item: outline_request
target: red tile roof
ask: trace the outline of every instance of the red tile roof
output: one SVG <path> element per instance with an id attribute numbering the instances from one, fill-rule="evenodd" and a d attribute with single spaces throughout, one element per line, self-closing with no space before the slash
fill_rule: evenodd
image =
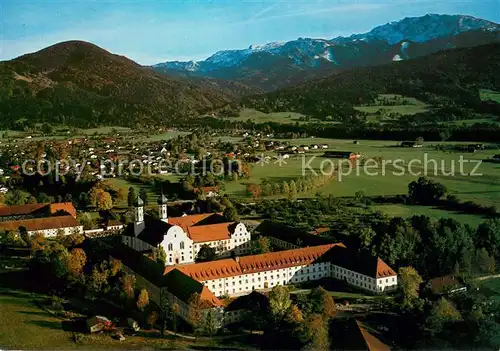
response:
<path id="1" fill-rule="evenodd" d="M 57 203 L 51 204 L 47 203 L 35 204 L 29 204 L 12 206 L 0 207 L 0 217 L 4 217 L 20 215 L 28 215 L 32 214 L 36 211 L 47 208 L 48 212 L 47 214 L 53 214 L 60 210 L 66 211 L 69 214 L 76 218 L 76 211 L 72 203 L 68 202 L 69 203 Z"/>
<path id="2" fill-rule="evenodd" d="M 233 259 L 225 259 L 208 262 L 197 263 L 178 266 L 174 266 L 166 267 L 165 274 L 169 273 L 172 269 L 177 269 L 187 275 L 199 281 L 209 280 L 241 275 L 242 271 L 239 264 Z"/>
<path id="3" fill-rule="evenodd" d="M 168 221 L 169 224 L 174 225 L 180 226 L 185 232 L 187 232 L 187 228 L 192 226 L 197 223 L 213 215 L 213 213 L 207 213 L 205 214 L 199 214 L 189 215 L 181 217 L 177 217 L 169 218 Z"/>
<path id="4" fill-rule="evenodd" d="M 17 231 L 21 227 L 25 227 L 29 231 L 37 231 L 49 229 L 69 228 L 74 227 L 80 226 L 76 219 L 70 215 L 65 216 L 59 216 L 53 217 L 39 218 L 20 220 L 0 222 L 0 229 L 6 230 Z"/>
<path id="5" fill-rule="evenodd" d="M 370 351 L 389 351 L 391 350 L 389 346 L 385 344 L 380 340 L 369 332 L 364 324 L 356 320 L 356 325 L 357 325 L 366 345 L 367 349 Z"/>
<path id="6" fill-rule="evenodd" d="M 206 307 L 223 306 L 222 302 L 205 286 L 197 280 L 189 276 L 175 267 L 171 267 L 171 270 L 165 272 L 164 276 L 163 286 L 171 293 L 186 303 L 188 303 L 193 293 L 199 294 L 201 300 Z"/>
<path id="7" fill-rule="evenodd" d="M 326 227 L 320 227 L 316 228 L 311 232 L 316 235 L 328 232 L 330 231 L 330 229 Z"/>
<path id="8" fill-rule="evenodd" d="M 218 307 L 222 307 L 224 306 L 220 299 L 219 299 L 215 296 L 213 292 L 212 292 L 205 286 L 203 286 L 200 294 L 200 298 L 201 300 L 206 302 L 207 303 L 211 306 Z"/>
<path id="9" fill-rule="evenodd" d="M 239 262 L 244 273 L 252 273 L 303 265 L 307 265 L 312 263 L 329 251 L 333 246 L 345 247 L 342 243 L 332 244 L 317 246 L 301 248 L 283 251 L 274 252 L 257 255 L 240 257 Z"/>
<path id="10" fill-rule="evenodd" d="M 53 214 L 57 212 L 58 211 L 64 211 L 76 218 L 76 210 L 71 202 L 67 202 L 65 203 L 58 203 L 50 204 L 50 213 Z"/>
<path id="11" fill-rule="evenodd" d="M 186 231 L 189 237 L 196 243 L 224 240 L 230 239 L 230 234 L 231 232 L 230 227 L 234 222 L 226 223 L 204 225 L 187 227 Z"/>
<path id="12" fill-rule="evenodd" d="M 230 227 L 235 223 L 231 222 L 197 225 L 201 222 L 212 216 L 217 216 L 213 213 L 206 213 L 204 214 L 197 214 L 178 217 L 173 217 L 168 219 L 168 224 L 173 225 L 180 226 L 195 243 L 199 243 L 206 242 L 230 239 L 231 229 Z"/>
<path id="13" fill-rule="evenodd" d="M 202 193 L 217 192 L 219 191 L 219 187 L 217 186 L 206 186 L 208 187 L 194 188 L 194 193 L 198 193 L 200 190 L 200 189 L 204 192 Z"/>
<path id="14" fill-rule="evenodd" d="M 26 204 L 24 205 L 8 206 L 0 208 L 0 217 L 14 216 L 19 215 L 28 215 L 48 205 L 46 204 Z"/>
<path id="15" fill-rule="evenodd" d="M 199 281 L 203 281 L 247 274 L 291 267 L 296 266 L 308 265 L 320 258 L 334 246 L 345 247 L 342 243 L 337 244 L 333 244 L 296 249 L 269 253 L 257 255 L 240 257 L 236 259 L 226 259 L 178 266 L 166 267 L 165 274 L 176 268 L 182 272 Z"/>
<path id="16" fill-rule="evenodd" d="M 385 277 L 396 276 L 397 274 L 396 272 L 381 259 L 377 257 L 376 274 L 376 278 L 381 278 Z"/>

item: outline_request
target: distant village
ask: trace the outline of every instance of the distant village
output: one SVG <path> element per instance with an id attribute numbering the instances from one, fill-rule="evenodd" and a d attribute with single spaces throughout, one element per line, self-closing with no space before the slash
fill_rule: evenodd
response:
<path id="1" fill-rule="evenodd" d="M 75 330 L 83 335 L 105 333 L 120 341 L 144 329 L 164 331 L 168 327 L 175 333 L 180 322 L 186 334 L 222 335 L 243 330 L 265 329 L 259 318 L 266 318 L 263 311 L 303 343 L 319 341 L 299 333 L 316 328 L 311 319 L 321 315 L 321 329 L 329 322 L 348 332 L 350 340 L 366 349 L 390 350 L 386 326 L 372 332 L 365 320 L 374 308 L 383 313 L 392 304 L 413 303 L 420 285 L 425 285 L 425 292 L 432 301 L 441 297 L 465 292 L 469 287 L 458 274 L 432 275 L 424 282 L 412 267 L 395 267 L 377 254 L 386 250 L 383 246 L 370 250 L 366 248 L 377 233 L 362 221 L 369 221 L 359 212 L 368 207 L 369 201 L 360 192 L 352 199 L 343 200 L 320 196 L 298 200 L 289 189 L 288 198 L 257 201 L 260 195 L 245 203 L 224 194 L 227 184 L 247 179 L 252 167 L 263 158 L 270 160 L 293 159 L 305 154 L 354 162 L 365 158 L 358 148 L 360 141 L 346 142 L 343 149 L 315 141 L 296 143 L 255 132 L 245 132 L 227 139 L 205 133 L 191 133 L 165 140 L 140 141 L 119 133 L 106 136 L 35 140 L 31 138 L 2 140 L 0 147 L 0 252 L 7 257 L 21 257 L 29 272 L 34 272 L 63 299 L 85 290 L 94 300 L 102 298 L 114 305 L 125 305 L 126 318 L 118 318 L 115 313 L 86 308 L 86 312 L 64 317 L 67 322 L 85 324 Z M 324 206 L 313 219 L 330 216 L 341 220 L 323 220 L 327 225 L 312 225 L 298 229 L 283 223 L 283 216 L 296 216 L 304 221 L 315 206 Z M 472 152 L 484 149 L 484 145 L 446 145 L 449 149 Z M 391 145 L 400 148 L 422 148 L 423 142 L 419 140 Z M 201 171 L 214 164 L 214 160 L 221 160 L 221 175 Z M 350 229 L 363 239 L 356 240 L 343 234 Z M 275 306 L 281 303 L 289 304 L 285 311 L 278 312 Z M 408 293 L 408 275 L 417 281 Z M 4 264 L 3 269 L 8 271 L 15 267 Z M 233 165 L 236 175 L 226 172 Z M 378 214 L 370 213 L 375 223 Z M 315 189 L 313 180 L 308 189 Z M 69 286 L 69 293 L 60 286 Z M 380 229 L 392 233 L 394 229 Z M 335 300 L 333 296 L 347 296 Z"/>

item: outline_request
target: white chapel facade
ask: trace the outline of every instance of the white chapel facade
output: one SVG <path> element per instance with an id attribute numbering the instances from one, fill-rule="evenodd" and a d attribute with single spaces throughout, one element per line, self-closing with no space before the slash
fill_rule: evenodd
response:
<path id="1" fill-rule="evenodd" d="M 159 220 L 155 220 L 149 223 L 144 219 L 144 203 L 139 197 L 134 205 L 134 215 L 133 236 L 123 237 L 123 242 L 139 251 L 145 251 L 162 246 L 167 256 L 166 265 L 175 265 L 195 262 L 197 256 L 202 247 L 206 245 L 215 249 L 216 254 L 220 257 L 229 257 L 233 255 L 242 255 L 249 252 L 251 236 L 245 225 L 239 222 L 228 222 L 224 220 L 221 214 L 214 213 L 186 215 L 179 217 L 169 217 L 167 207 L 168 199 L 162 194 L 158 201 L 158 214 Z"/>

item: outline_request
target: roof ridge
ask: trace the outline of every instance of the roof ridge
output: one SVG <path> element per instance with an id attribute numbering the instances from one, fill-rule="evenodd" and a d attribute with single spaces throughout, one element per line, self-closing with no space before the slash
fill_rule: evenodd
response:
<path id="1" fill-rule="evenodd" d="M 376 276 L 377 278 L 397 275 L 397 273 L 384 261 L 378 256 L 377 255 L 376 268 Z"/>

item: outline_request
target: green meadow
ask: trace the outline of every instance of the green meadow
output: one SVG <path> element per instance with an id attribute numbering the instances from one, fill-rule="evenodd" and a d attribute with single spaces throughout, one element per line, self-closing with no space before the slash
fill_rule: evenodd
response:
<path id="1" fill-rule="evenodd" d="M 303 120 L 306 116 L 300 113 L 292 112 L 278 112 L 266 113 L 253 109 L 247 108 L 243 108 L 240 112 L 239 116 L 235 117 L 225 117 L 225 119 L 233 121 L 238 121 L 245 122 L 249 120 L 255 123 L 262 123 L 271 122 L 284 124 L 307 123 L 339 123 L 334 121 L 322 121 L 317 119 L 311 118 L 307 120 Z"/>
<path id="2" fill-rule="evenodd" d="M 376 100 L 372 105 L 364 106 L 356 106 L 355 109 L 362 112 L 369 114 L 368 119 L 369 121 L 384 120 L 388 119 L 390 113 L 398 113 L 402 115 L 412 115 L 428 111 L 432 107 L 427 104 L 414 98 L 404 97 L 400 95 L 390 94 L 380 94 Z M 392 103 L 385 103 L 385 99 L 386 99 Z"/>
<path id="3" fill-rule="evenodd" d="M 480 91 L 479 91 L 481 99 L 484 101 L 490 100 L 495 102 L 500 103 L 500 92 L 495 91 L 486 89 L 480 89 Z"/>
<path id="4" fill-rule="evenodd" d="M 125 341 L 119 341 L 113 338 L 110 333 L 81 334 L 81 342 L 75 343 L 72 339 L 72 332 L 63 327 L 64 320 L 54 316 L 38 306 L 35 302 L 46 298 L 45 296 L 32 294 L 26 292 L 7 289 L 0 289 L 0 349 L 13 350 L 100 350 L 104 349 L 115 350 L 129 349 L 134 350 L 177 349 L 215 349 L 229 345 L 234 349 L 242 349 L 242 345 L 233 339 L 210 340 L 204 337 L 200 337 L 196 340 L 191 340 L 180 338 L 173 339 L 169 334 L 164 337 L 159 336 L 157 332 L 140 330 L 135 336 L 127 336 Z"/>
<path id="5" fill-rule="evenodd" d="M 461 223 L 468 224 L 472 227 L 476 227 L 487 219 L 477 215 L 460 213 L 444 210 L 430 206 L 410 206 L 399 204 L 388 204 L 386 205 L 373 205 L 372 208 L 393 217 L 399 217 L 408 218 L 417 215 L 424 215 L 433 219 L 437 220 L 441 218 L 451 218 Z"/>
<path id="6" fill-rule="evenodd" d="M 465 201 L 469 200 L 486 205 L 500 207 L 500 164 L 482 162 L 476 172 L 482 174 L 475 176 L 470 175 L 477 163 L 498 153 L 498 150 L 487 150 L 474 153 L 465 153 L 438 151 L 431 147 L 430 143 L 422 148 L 403 148 L 397 147 L 398 141 L 380 141 L 360 140 L 356 146 L 352 141 L 315 138 L 307 139 L 296 139 L 291 142 L 295 145 L 319 143 L 327 143 L 330 150 L 358 152 L 364 157 L 368 158 L 381 157 L 386 164 L 385 168 L 372 166 L 366 173 L 362 165 L 358 173 L 354 170 L 349 174 L 338 176 L 323 187 L 307 193 L 300 194 L 301 197 L 313 196 L 318 192 L 326 195 L 343 196 L 352 196 L 361 189 L 367 196 L 407 194 L 409 182 L 416 180 L 419 176 L 424 175 L 441 183 L 448 187 L 450 193 Z M 255 183 L 260 184 L 265 179 L 271 182 L 289 181 L 301 177 L 303 168 L 306 173 L 311 171 L 310 167 L 317 172 L 322 168 L 329 173 L 332 161 L 335 165 L 341 160 L 335 159 L 329 159 L 322 157 L 323 151 L 294 156 L 285 160 L 285 164 L 279 165 L 273 157 L 268 163 L 262 165 L 256 164 L 252 166 L 250 179 L 242 179 L 237 182 L 227 182 L 225 192 L 240 198 L 247 197 L 246 188 L 247 183 Z M 406 168 L 403 175 L 400 168 L 395 168 L 392 163 L 398 159 L 398 166 Z M 461 156 L 464 161 L 460 164 Z"/>

